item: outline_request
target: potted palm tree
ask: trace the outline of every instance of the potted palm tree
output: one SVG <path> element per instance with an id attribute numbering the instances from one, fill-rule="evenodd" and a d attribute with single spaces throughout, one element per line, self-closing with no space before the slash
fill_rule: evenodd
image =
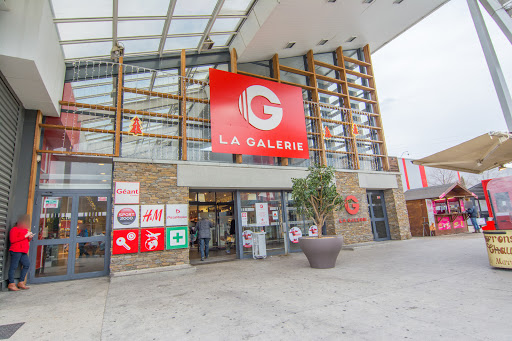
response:
<path id="1" fill-rule="evenodd" d="M 334 167 L 319 165 L 308 167 L 309 175 L 305 178 L 296 178 L 292 179 L 292 197 L 296 205 L 299 214 L 303 214 L 314 221 L 317 227 L 318 233 L 318 237 L 303 237 L 299 238 L 299 245 L 309 261 L 311 267 L 316 268 L 333 268 L 343 243 L 343 237 L 334 235 L 326 236 L 322 236 L 322 228 L 329 214 L 336 210 L 340 210 L 343 206 L 344 202 L 342 196 L 336 192 L 335 177 Z"/>

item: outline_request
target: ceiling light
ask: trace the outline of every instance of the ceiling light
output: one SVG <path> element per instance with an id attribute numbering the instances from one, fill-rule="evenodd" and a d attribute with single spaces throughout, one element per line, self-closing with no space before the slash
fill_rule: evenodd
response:
<path id="1" fill-rule="evenodd" d="M 105 164 L 101 163 L 98 163 L 98 165 L 103 166 Z"/>
<path id="2" fill-rule="evenodd" d="M 353 36 L 349 38 L 346 42 L 352 42 L 358 37 L 355 36 Z"/>
<path id="3" fill-rule="evenodd" d="M 363 0 L 363 3 L 368 4 L 372 3 L 374 0 Z"/>
<path id="4" fill-rule="evenodd" d="M 329 41 L 327 39 L 323 39 L 317 44 L 320 45 L 324 45 Z"/>
<path id="5" fill-rule="evenodd" d="M 400 4 L 405 0 L 394 0 L 393 3 L 394 4 Z"/>
<path id="6" fill-rule="evenodd" d="M 285 47 L 287 49 L 291 48 L 297 43 L 295 42 L 288 42 Z"/>
<path id="7" fill-rule="evenodd" d="M 332 3 L 336 2 L 338 0 L 327 0 L 327 2 Z"/>
<path id="8" fill-rule="evenodd" d="M 508 167 L 503 166 L 505 165 L 501 165 L 498 167 L 498 171 L 501 171 L 506 169 Z"/>

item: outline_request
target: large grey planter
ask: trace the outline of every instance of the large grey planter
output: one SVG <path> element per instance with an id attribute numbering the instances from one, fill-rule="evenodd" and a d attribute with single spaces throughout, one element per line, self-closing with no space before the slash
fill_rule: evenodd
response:
<path id="1" fill-rule="evenodd" d="M 299 238 L 299 245 L 306 256 L 312 268 L 325 269 L 335 267 L 337 258 L 343 244 L 343 236 L 327 236 L 322 238 L 312 237 L 303 237 Z"/>

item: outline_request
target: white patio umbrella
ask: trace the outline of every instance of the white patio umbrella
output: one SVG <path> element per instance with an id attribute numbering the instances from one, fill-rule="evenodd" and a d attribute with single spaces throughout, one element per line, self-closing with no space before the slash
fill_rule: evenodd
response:
<path id="1" fill-rule="evenodd" d="M 478 174 L 490 169 L 498 167 L 502 167 L 506 164 L 512 162 L 512 134 L 505 132 L 490 132 L 445 150 L 421 159 L 413 161 L 413 164 L 464 172 Z"/>

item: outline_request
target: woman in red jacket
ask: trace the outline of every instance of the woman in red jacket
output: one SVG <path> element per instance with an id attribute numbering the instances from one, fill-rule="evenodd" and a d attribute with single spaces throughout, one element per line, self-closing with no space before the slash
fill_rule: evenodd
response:
<path id="1" fill-rule="evenodd" d="M 26 277 L 30 264 L 28 256 L 29 246 L 30 241 L 34 235 L 33 233 L 29 231 L 30 223 L 30 219 L 29 215 L 22 215 L 18 220 L 17 224 L 11 229 L 9 235 L 10 245 L 9 252 L 10 250 L 11 261 L 8 276 L 9 283 L 7 288 L 11 291 L 17 291 L 20 289 L 30 289 L 26 284 Z M 14 279 L 14 273 L 21 261 L 22 267 L 18 286 L 16 286 Z"/>

